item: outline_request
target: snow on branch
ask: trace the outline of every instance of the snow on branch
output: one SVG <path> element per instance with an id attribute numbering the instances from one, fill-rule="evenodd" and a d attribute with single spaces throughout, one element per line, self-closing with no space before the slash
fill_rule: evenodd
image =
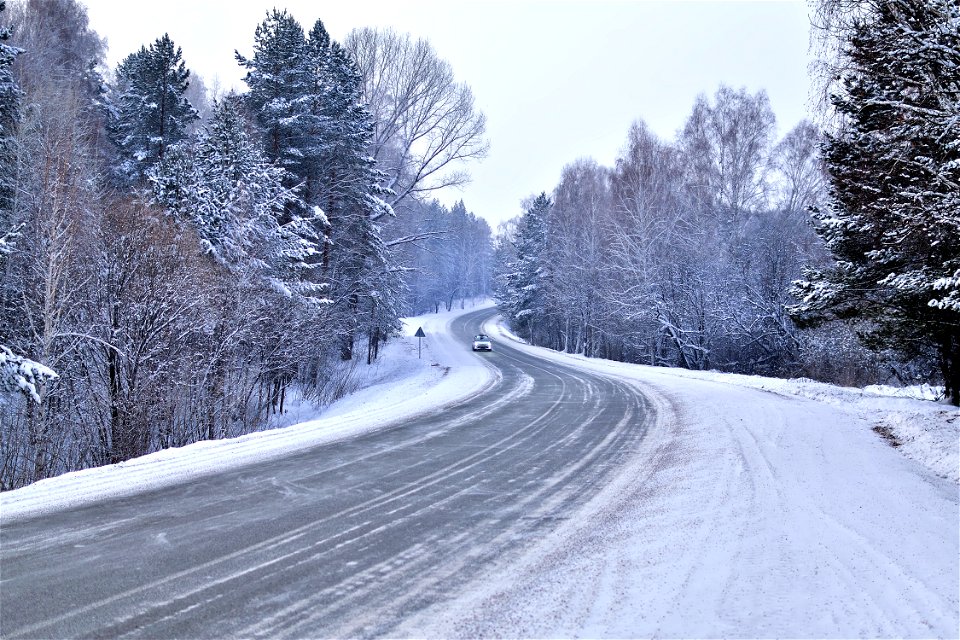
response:
<path id="1" fill-rule="evenodd" d="M 41 400 L 37 387 L 48 381 L 56 380 L 59 376 L 51 369 L 36 362 L 15 354 L 4 345 L 0 345 L 0 393 L 11 393 L 20 392 L 39 404 Z"/>

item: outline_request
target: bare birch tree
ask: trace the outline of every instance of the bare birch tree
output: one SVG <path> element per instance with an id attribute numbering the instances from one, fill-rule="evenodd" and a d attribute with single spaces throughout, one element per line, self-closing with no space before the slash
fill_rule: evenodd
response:
<path id="1" fill-rule="evenodd" d="M 391 204 L 396 205 L 411 195 L 425 196 L 442 188 L 464 184 L 470 179 L 463 167 L 464 161 L 483 157 L 487 151 L 485 115 L 476 107 L 470 86 L 456 81 L 450 64 L 441 59 L 428 41 L 390 30 L 365 28 L 352 31 L 345 40 L 345 46 L 352 54 L 363 76 L 365 101 L 376 123 L 376 129 L 371 146 L 371 154 L 377 161 L 378 168 L 387 174 L 386 186 L 395 191 Z"/>

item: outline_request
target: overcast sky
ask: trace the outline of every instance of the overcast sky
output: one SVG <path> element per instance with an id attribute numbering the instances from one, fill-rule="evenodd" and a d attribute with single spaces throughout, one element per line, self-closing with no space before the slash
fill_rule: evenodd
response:
<path id="1" fill-rule="evenodd" d="M 233 51 L 251 55 L 254 31 L 271 7 L 287 8 L 307 30 L 320 18 L 334 39 L 341 40 L 353 27 L 386 26 L 430 40 L 440 56 L 450 62 L 458 79 L 472 86 L 478 107 L 487 115 L 490 152 L 486 159 L 471 163 L 472 184 L 439 196 L 446 203 L 462 198 L 468 209 L 486 218 L 493 225 L 520 213 L 520 200 L 533 193 L 552 190 L 564 165 L 580 157 L 591 157 L 611 167 L 633 120 L 642 119 L 662 138 L 671 139 L 687 117 L 698 93 L 712 95 L 720 84 L 767 91 L 778 121 L 778 135 L 783 135 L 806 115 L 809 102 L 808 54 L 809 28 L 807 5 L 801 0 L 739 2 L 544 0 L 348 0 L 166 0 L 160 1 L 86 0 L 92 28 L 108 40 L 110 65 L 167 32 L 182 50 L 187 66 L 210 86 L 245 88 Z"/>

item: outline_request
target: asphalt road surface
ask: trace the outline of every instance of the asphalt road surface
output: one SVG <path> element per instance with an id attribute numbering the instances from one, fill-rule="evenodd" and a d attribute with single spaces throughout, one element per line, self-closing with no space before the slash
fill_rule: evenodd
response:
<path id="1" fill-rule="evenodd" d="M 509 559 L 566 519 L 595 494 L 626 457 L 632 454 L 652 417 L 648 403 L 634 390 L 618 382 L 534 358 L 499 342 L 492 353 L 477 354 L 501 371 L 500 381 L 479 396 L 391 428 L 166 489 L 6 524 L 0 528 L 0 634 L 3 638 L 120 637 L 385 637 L 406 617 L 455 594 L 461 586 L 482 578 L 493 560 Z M 467 349 L 490 309 L 462 316 L 452 327 Z"/>

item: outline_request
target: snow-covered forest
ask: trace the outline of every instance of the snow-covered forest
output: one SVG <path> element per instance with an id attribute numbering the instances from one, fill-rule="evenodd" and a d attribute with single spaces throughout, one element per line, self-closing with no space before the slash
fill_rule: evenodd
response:
<path id="1" fill-rule="evenodd" d="M 342 44 L 332 40 L 321 22 L 304 27 L 287 11 L 272 10 L 236 48 L 246 90 L 210 96 L 175 42 L 165 33 L 125 57 L 113 70 L 105 65 L 105 44 L 77 0 L 24 0 L 3 5 L 3 41 L 0 53 L 0 123 L 2 127 L 0 205 L 0 487 L 8 489 L 68 471 L 121 461 L 160 449 L 262 429 L 294 390 L 299 398 L 323 404 L 341 395 L 349 369 L 371 363 L 404 316 L 489 293 L 492 253 L 491 229 L 462 203 L 446 208 L 433 198 L 437 190 L 464 182 L 469 161 L 486 153 L 485 121 L 468 88 L 426 42 L 389 31 L 357 30 Z"/>
<path id="2" fill-rule="evenodd" d="M 320 21 L 306 26 L 285 10 L 271 10 L 236 48 L 236 62 L 245 73 L 242 91 L 208 90 L 170 35 L 162 34 L 108 68 L 105 47 L 80 0 L 22 0 L 0 3 L 0 489 L 10 489 L 64 472 L 123 461 L 152 451 L 264 429 L 291 398 L 323 405 L 345 394 L 351 370 L 371 364 L 405 316 L 446 309 L 492 293 L 514 331 L 529 342 L 571 353 L 660 366 L 815 379 L 847 385 L 933 382 L 956 405 L 960 397 L 960 12 L 952 0 L 818 0 L 812 4 L 825 103 L 820 119 L 795 123 L 782 134 L 766 93 L 728 86 L 704 87 L 674 139 L 659 138 L 638 114 L 612 167 L 572 157 L 555 186 L 534 184 L 517 217 L 493 230 L 462 201 L 444 206 L 439 196 L 469 180 L 470 163 L 487 154 L 486 120 L 470 89 L 426 41 L 387 29 L 358 28 L 336 43 Z"/>
<path id="3" fill-rule="evenodd" d="M 843 384 L 938 382 L 955 405 L 960 399 L 960 70 L 960 16 L 953 2 L 823 0 L 815 4 L 826 93 L 831 100 L 821 128 L 804 120 L 777 140 L 775 118 L 766 95 L 722 86 L 712 95 L 699 97 L 674 141 L 658 139 L 640 120 L 632 126 L 614 167 L 605 167 L 588 158 L 567 165 L 556 187 L 530 200 L 524 213 L 510 224 L 498 241 L 498 300 L 516 332 L 530 342 L 564 351 L 637 363 L 789 377 L 801 376 Z"/>

